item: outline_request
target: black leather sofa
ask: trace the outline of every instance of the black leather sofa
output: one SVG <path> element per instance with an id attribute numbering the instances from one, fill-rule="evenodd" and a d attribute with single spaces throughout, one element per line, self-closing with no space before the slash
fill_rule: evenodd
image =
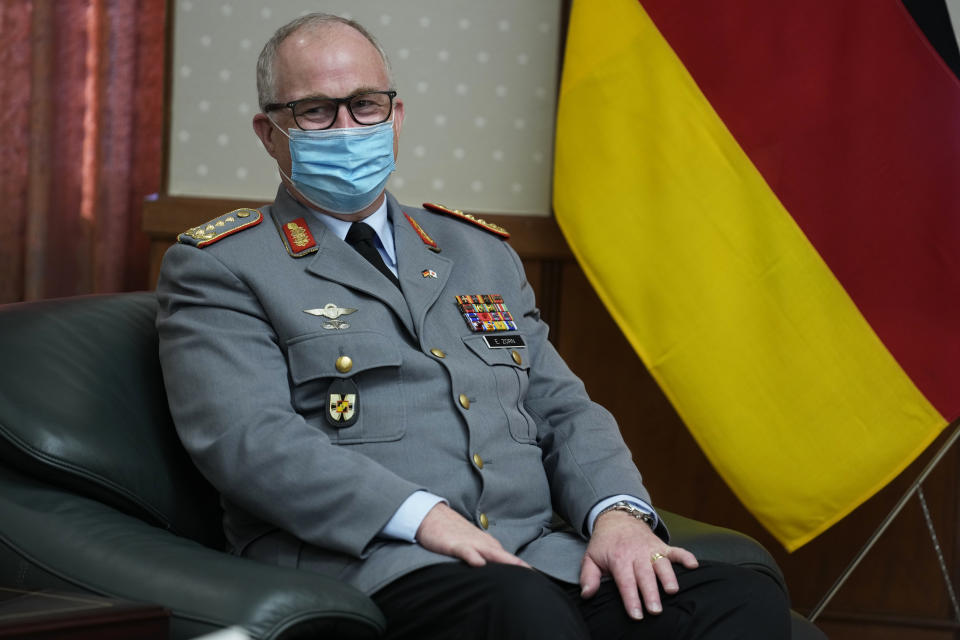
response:
<path id="1" fill-rule="evenodd" d="M 224 553 L 217 495 L 195 469 L 176 437 L 167 406 L 157 355 L 156 301 L 152 292 L 71 298 L 0 306 L 0 587 L 81 592 L 161 605 L 170 612 L 170 638 L 191 638 L 226 626 L 241 625 L 253 638 L 376 638 L 385 629 L 383 616 L 369 598 L 348 585 L 311 573 L 265 565 Z M 765 549 L 745 535 L 663 512 L 676 542 L 703 557 L 734 562 L 755 568 L 786 588 L 779 568 Z M 813 625 L 794 614 L 793 637 L 802 640 L 826 638 Z"/>

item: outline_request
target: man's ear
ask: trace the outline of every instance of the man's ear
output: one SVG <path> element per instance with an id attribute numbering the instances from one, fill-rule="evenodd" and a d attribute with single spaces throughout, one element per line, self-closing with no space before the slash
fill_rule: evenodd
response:
<path id="1" fill-rule="evenodd" d="M 252 123 L 254 131 L 269 154 L 277 160 L 276 150 L 277 142 L 276 136 L 281 135 L 268 116 L 262 113 L 257 113 L 254 117 Z"/>
<path id="2" fill-rule="evenodd" d="M 395 130 L 398 135 L 401 129 L 404 116 L 404 104 L 402 100 L 396 99 L 394 106 L 394 116 Z"/>

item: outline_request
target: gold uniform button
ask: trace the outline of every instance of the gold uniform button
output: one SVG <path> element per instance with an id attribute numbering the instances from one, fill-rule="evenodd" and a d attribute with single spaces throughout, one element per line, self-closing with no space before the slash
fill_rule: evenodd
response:
<path id="1" fill-rule="evenodd" d="M 431 348 L 429 352 L 438 358 L 445 358 L 446 355 L 445 352 L 440 349 L 436 348 Z"/>
<path id="2" fill-rule="evenodd" d="M 515 350 L 511 353 L 512 358 L 517 365 L 522 365 L 522 358 L 520 354 L 520 353 Z"/>
<path id="3" fill-rule="evenodd" d="M 459 402 L 464 409 L 470 409 L 470 400 L 466 395 L 461 393 L 459 396 Z"/>
<path id="4" fill-rule="evenodd" d="M 481 513 L 479 517 L 479 522 L 482 528 L 486 530 L 489 526 L 489 521 L 487 516 L 485 513 Z"/>
<path id="5" fill-rule="evenodd" d="M 472 458 L 472 459 L 474 463 L 478 469 L 482 469 L 484 467 L 484 463 L 483 460 L 479 454 L 475 453 Z"/>
<path id="6" fill-rule="evenodd" d="M 335 363 L 336 369 L 341 373 L 345 373 L 349 372 L 352 368 L 353 364 L 352 359 L 348 356 L 341 356 L 337 358 Z"/>

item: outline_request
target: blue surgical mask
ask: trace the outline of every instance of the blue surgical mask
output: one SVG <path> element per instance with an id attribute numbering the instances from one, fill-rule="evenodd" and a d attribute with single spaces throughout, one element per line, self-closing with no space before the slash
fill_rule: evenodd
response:
<path id="1" fill-rule="evenodd" d="M 361 127 L 318 130 L 288 129 L 289 145 L 292 164 L 289 178 L 298 191 L 320 209 L 339 214 L 350 214 L 363 210 L 378 198 L 395 166 L 393 121 L 388 121 L 377 125 Z"/>

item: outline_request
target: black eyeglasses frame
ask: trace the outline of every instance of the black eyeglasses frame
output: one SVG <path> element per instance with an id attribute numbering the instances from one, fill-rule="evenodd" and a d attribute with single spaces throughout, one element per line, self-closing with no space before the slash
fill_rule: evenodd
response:
<path id="1" fill-rule="evenodd" d="M 373 126 L 388 121 L 392 115 L 394 106 L 394 100 L 397 94 L 396 90 L 388 90 L 384 91 L 365 91 L 341 98 L 323 98 L 312 96 L 284 103 L 271 103 L 264 106 L 263 113 L 289 108 L 296 125 L 302 130 L 325 130 L 331 128 L 336 121 L 336 114 L 328 126 L 311 129 L 304 129 L 297 118 L 295 107 L 299 104 L 308 101 L 325 100 L 336 104 L 335 115 L 339 110 L 341 104 L 346 105 L 348 113 L 357 124 L 363 126 Z M 362 123 L 353 112 L 350 101 L 364 95 L 385 95 L 389 97 L 389 109 L 385 118 L 379 122 L 369 123 Z"/>

